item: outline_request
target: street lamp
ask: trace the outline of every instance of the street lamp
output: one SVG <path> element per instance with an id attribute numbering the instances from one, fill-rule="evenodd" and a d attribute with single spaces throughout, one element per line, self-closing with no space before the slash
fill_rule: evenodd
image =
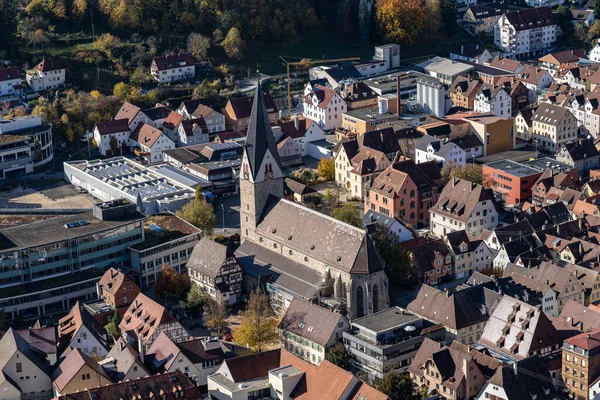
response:
<path id="1" fill-rule="evenodd" d="M 221 206 L 222 210 L 222 225 L 224 233 L 226 231 L 225 224 L 225 218 L 224 209 L 224 205 L 222 202 Z"/>

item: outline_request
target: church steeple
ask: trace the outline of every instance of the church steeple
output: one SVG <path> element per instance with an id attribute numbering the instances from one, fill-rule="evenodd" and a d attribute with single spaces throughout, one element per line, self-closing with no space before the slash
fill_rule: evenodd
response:
<path id="1" fill-rule="evenodd" d="M 256 180 L 259 176 L 261 165 L 263 165 L 265 158 L 269 152 L 272 158 L 271 164 L 275 163 L 280 170 L 283 170 L 275 141 L 275 138 L 271 128 L 261 85 L 259 79 L 257 85 L 256 93 L 254 97 L 250 119 L 247 132 L 247 136 L 245 152 L 249 167 L 253 180 Z M 272 165 L 270 171 L 273 172 Z"/>
<path id="2" fill-rule="evenodd" d="M 240 175 L 240 220 L 241 234 L 243 239 L 253 238 L 255 228 L 259 222 L 269 199 L 276 198 L 282 198 L 284 194 L 283 176 L 283 170 L 277 148 L 274 135 L 272 131 L 261 86 L 259 81 L 253 101 L 252 108 L 242 160 Z"/>

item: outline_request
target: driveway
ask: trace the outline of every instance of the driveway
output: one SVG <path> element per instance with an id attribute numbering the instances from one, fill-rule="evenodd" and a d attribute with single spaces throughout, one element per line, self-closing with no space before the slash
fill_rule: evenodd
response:
<path id="1" fill-rule="evenodd" d="M 216 217 L 215 234 L 231 235 L 240 232 L 240 217 L 239 213 L 240 209 L 240 198 L 238 194 L 233 196 L 221 197 L 217 198 L 213 204 Z"/>

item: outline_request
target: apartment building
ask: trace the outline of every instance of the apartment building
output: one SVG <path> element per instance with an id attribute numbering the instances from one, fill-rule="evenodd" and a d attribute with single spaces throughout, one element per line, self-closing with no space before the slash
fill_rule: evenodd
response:
<path id="1" fill-rule="evenodd" d="M 541 7 L 507 12 L 499 19 L 494 27 L 494 42 L 505 54 L 509 54 L 517 57 L 526 56 L 543 53 L 553 46 L 556 41 L 558 33 L 557 18 L 547 6 Z"/>
<path id="2" fill-rule="evenodd" d="M 542 103 L 538 107 L 532 117 L 532 125 L 533 139 L 540 148 L 554 152 L 558 151 L 562 144 L 576 139 L 578 130 L 577 127 L 577 120 L 570 110 L 564 107 L 546 103 Z"/>
<path id="3" fill-rule="evenodd" d="M 343 333 L 344 343 L 353 360 L 353 365 L 371 377 L 381 379 L 390 371 L 406 373 L 422 343 L 428 338 L 438 342 L 445 340 L 445 333 L 444 329 L 410 313 L 398 307 L 393 307 L 365 317 L 356 319 L 352 322 L 352 329 L 347 330 Z"/>
<path id="4" fill-rule="evenodd" d="M 460 76 L 458 76 L 449 87 L 448 94 L 451 98 L 453 107 L 462 107 L 470 110 L 474 110 L 474 104 L 476 96 L 482 84 L 482 82 L 478 80 Z"/>
<path id="5" fill-rule="evenodd" d="M 151 64 L 150 72 L 153 79 L 160 83 L 170 83 L 185 80 L 189 80 L 195 78 L 195 59 L 189 54 L 179 54 L 160 57 L 155 57 Z"/>
<path id="6" fill-rule="evenodd" d="M 438 192 L 441 187 L 441 177 L 437 163 L 433 161 L 417 164 L 412 160 L 403 160 L 394 162 L 367 186 L 365 188 L 365 210 L 370 209 L 386 216 L 400 217 L 414 227 L 420 228 L 429 225 L 429 208 L 433 206 L 438 198 Z"/>
<path id="7" fill-rule="evenodd" d="M 26 72 L 26 80 L 29 86 L 36 92 L 51 89 L 55 89 L 64 84 L 66 75 L 66 67 L 54 59 L 44 59 L 32 69 Z"/>
<path id="8" fill-rule="evenodd" d="M 468 8 L 463 15 L 462 19 L 470 31 L 477 35 L 483 33 L 489 36 L 493 35 L 496 23 L 506 10 L 504 5 L 496 3 L 490 3 L 486 4 L 476 4 Z"/>
<path id="9" fill-rule="evenodd" d="M 82 304 L 78 300 L 68 314 L 58 321 L 58 342 L 61 349 L 76 348 L 89 356 L 100 357 L 104 357 L 108 352 L 108 335 L 102 324 L 99 323 Z"/>
<path id="10" fill-rule="evenodd" d="M 439 237 L 442 237 L 448 233 L 461 230 L 466 230 L 470 235 L 477 236 L 485 229 L 492 229 L 496 227 L 498 223 L 498 214 L 493 203 L 493 200 L 487 191 L 480 185 L 462 179 L 451 178 L 442 191 L 437 202 L 433 207 L 429 209 L 430 217 L 430 230 Z"/>
<path id="11" fill-rule="evenodd" d="M 163 162 L 163 152 L 170 149 L 174 149 L 176 146 L 175 142 L 160 130 L 148 124 L 142 123 L 131 134 L 129 138 L 130 144 L 135 155 L 144 159 L 151 163 L 156 163 Z"/>
<path id="12" fill-rule="evenodd" d="M 0 98 L 7 99 L 11 99 L 18 98 L 22 91 L 23 87 L 23 83 L 18 67 L 13 66 L 13 67 L 0 68 Z"/>
<path id="13" fill-rule="evenodd" d="M 431 240 L 408 249 L 408 253 L 413 265 L 413 280 L 430 285 L 436 285 L 444 280 L 452 277 L 453 273 L 453 260 L 452 255 L 448 246 L 443 240 Z"/>
<path id="14" fill-rule="evenodd" d="M 304 104 L 303 116 L 316 122 L 319 126 L 325 130 L 331 130 L 342 126 L 342 114 L 347 111 L 347 104 L 335 90 L 324 86 L 316 85 L 310 93 L 303 98 Z"/>
<path id="15" fill-rule="evenodd" d="M 524 202 L 532 197 L 532 189 L 543 171 L 511 160 L 501 160 L 486 164 L 482 168 L 482 173 L 485 178 L 486 186 L 492 189 L 495 195 L 503 199 L 507 204 L 514 205 Z"/>
<path id="16" fill-rule="evenodd" d="M 489 112 L 496 116 L 504 118 L 505 117 L 510 118 L 512 111 L 512 99 L 503 87 L 501 86 L 494 87 L 493 85 L 485 84 L 480 87 L 478 92 L 474 99 L 473 106 L 474 111 L 485 113 Z"/>
<path id="17" fill-rule="evenodd" d="M 77 300 L 88 300 L 96 298 L 96 285 L 103 273 L 102 269 L 114 262 L 127 264 L 129 260 L 128 246 L 143 239 L 142 224 L 143 216 L 137 213 L 135 204 L 114 201 L 93 206 L 93 211 L 31 224 L 20 225 L 0 230 L 1 234 L 0 281 L 3 287 L 0 291 L 0 306 L 5 309 L 8 320 L 13 320 L 18 317 L 24 319 L 36 319 L 43 316 L 68 311 Z"/>
<path id="18" fill-rule="evenodd" d="M 30 168 L 27 161 L 30 156 L 32 159 L 34 168 L 44 165 L 52 161 L 54 156 L 53 145 L 52 124 L 43 123 L 40 116 L 26 116 L 10 119 L 7 118 L 0 120 L 0 144 L 4 142 L 7 144 L 3 150 L 2 159 L 2 166 L 4 170 L 5 177 L 13 176 L 17 174 L 26 173 Z M 29 152 L 24 147 L 23 136 L 29 138 Z M 4 140 L 1 139 L 3 137 L 7 138 Z M 12 146 L 15 146 L 13 151 Z"/>
<path id="19" fill-rule="evenodd" d="M 471 236 L 464 230 L 452 232 L 447 234 L 444 238 L 450 249 L 453 259 L 454 278 L 459 279 L 471 276 L 475 271 L 484 271 L 490 268 L 492 264 L 492 253 L 485 242 L 482 239 Z"/>

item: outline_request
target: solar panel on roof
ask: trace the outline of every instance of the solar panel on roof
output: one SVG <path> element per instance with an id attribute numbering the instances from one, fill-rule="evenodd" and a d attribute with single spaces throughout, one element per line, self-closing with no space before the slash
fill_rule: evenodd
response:
<path id="1" fill-rule="evenodd" d="M 150 226 L 148 227 L 156 233 L 158 233 L 164 230 L 159 226 L 153 223 L 153 224 L 148 225 Z"/>

